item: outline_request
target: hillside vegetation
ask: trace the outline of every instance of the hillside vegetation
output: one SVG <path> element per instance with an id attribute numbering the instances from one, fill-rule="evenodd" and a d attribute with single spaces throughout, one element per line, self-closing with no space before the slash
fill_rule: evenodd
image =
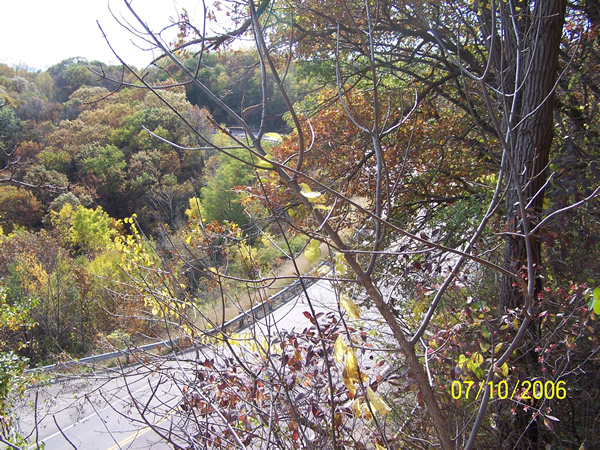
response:
<path id="1" fill-rule="evenodd" d="M 208 144 L 227 145 L 234 144 L 197 94 L 182 87 L 166 88 L 160 91 L 168 106 L 147 89 L 124 87 L 93 72 L 119 80 L 123 69 L 69 59 L 38 73 L 0 66 L 0 134 L 3 152 L 0 156 L 0 218 L 2 250 L 0 257 L 0 280 L 4 306 L 18 309 L 20 315 L 4 326 L 3 349 L 25 356 L 32 365 L 52 362 L 63 353 L 71 358 L 102 351 L 111 345 L 123 345 L 123 335 L 137 342 L 140 335 L 152 336 L 153 322 L 143 315 L 149 306 L 143 295 L 127 294 L 132 274 L 127 272 L 133 254 L 150 267 L 177 272 L 177 280 L 170 280 L 166 288 L 186 291 L 199 304 L 215 300 L 204 292 L 201 267 L 219 267 L 228 253 L 239 255 L 237 266 L 227 268 L 230 275 L 246 276 L 260 269 L 267 273 L 282 261 L 267 239 L 259 235 L 255 223 L 266 218 L 260 207 L 251 217 L 244 213 L 244 195 L 233 188 L 252 184 L 254 170 L 219 153 Z M 256 64 L 251 52 L 228 52 L 210 57 L 203 71 L 204 82 L 222 90 L 235 85 L 240 89 L 226 95 L 231 107 L 243 110 L 256 101 Z M 198 221 L 202 222 L 217 235 L 231 231 L 229 249 L 218 244 L 188 257 L 203 263 L 195 272 L 188 263 L 172 256 L 187 249 L 193 231 L 188 221 Z M 167 87 L 174 82 L 166 71 L 157 67 L 146 81 Z M 279 129 L 286 126 L 282 119 L 283 110 L 274 104 L 271 124 Z M 234 148 L 233 152 L 243 158 L 244 152 Z M 295 248 L 297 253 L 303 242 L 301 238 Z M 249 86 L 240 87 L 239 78 Z M 261 257 L 249 260 L 260 251 Z M 168 144 L 176 140 L 178 148 Z"/>
<path id="2" fill-rule="evenodd" d="M 169 374 L 182 391 L 181 421 L 166 433 L 172 445 L 268 448 L 593 448 L 598 446 L 599 406 L 600 225 L 599 192 L 600 10 L 590 1 L 278 1 L 257 2 L 226 2 L 232 23 L 221 35 L 205 37 L 185 11 L 179 18 L 179 40 L 167 46 L 139 21 L 149 40 L 165 55 L 148 71 L 65 61 L 37 74 L 0 65 L 0 245 L 0 329 L 6 381 L 15 367 L 82 355 L 173 333 L 197 344 L 227 347 L 200 360 L 194 382 Z M 220 335 L 208 342 L 204 332 L 222 323 L 224 309 L 262 301 L 277 266 L 302 254 L 312 264 L 321 257 L 320 245 L 327 249 L 331 270 L 315 274 L 330 279 L 338 310 L 316 315 L 308 295 L 305 314 L 313 326 L 264 338 Z M 234 50 L 236 38 L 254 41 L 254 50 Z"/>

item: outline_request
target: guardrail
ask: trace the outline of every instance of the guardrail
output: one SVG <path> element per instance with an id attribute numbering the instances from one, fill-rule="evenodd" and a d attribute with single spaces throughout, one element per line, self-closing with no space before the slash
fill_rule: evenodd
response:
<path id="1" fill-rule="evenodd" d="M 319 280 L 317 277 L 301 277 L 280 291 L 270 297 L 265 301 L 255 306 L 223 324 L 219 327 L 204 331 L 209 335 L 214 335 L 218 333 L 228 333 L 238 331 L 263 318 L 285 304 L 303 293 L 302 280 L 304 283 L 304 287 L 308 288 Z M 107 360 L 126 356 L 130 356 L 137 352 L 146 352 L 160 348 L 167 347 L 174 351 L 180 348 L 179 344 L 180 338 L 176 338 L 171 340 L 161 341 L 131 348 L 77 359 L 27 370 L 26 373 L 43 372 L 66 368 L 78 365 L 93 364 Z M 329 264 L 323 260 L 316 268 Z"/>
<path id="2" fill-rule="evenodd" d="M 261 303 L 246 311 L 222 325 L 222 326 L 214 330 L 216 332 L 224 332 L 229 333 L 238 331 L 248 326 L 252 323 L 263 318 L 288 302 L 292 299 L 297 297 L 303 293 L 302 280 L 306 288 L 310 287 L 320 279 L 316 277 L 306 278 L 302 277 L 272 296 L 266 301 Z M 328 264 L 325 260 L 317 266 L 317 268 Z"/>

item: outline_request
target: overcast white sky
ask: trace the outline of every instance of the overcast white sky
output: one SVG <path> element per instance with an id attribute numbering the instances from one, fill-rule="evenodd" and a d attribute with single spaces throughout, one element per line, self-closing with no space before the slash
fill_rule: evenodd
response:
<path id="1" fill-rule="evenodd" d="M 143 68 L 152 58 L 149 52 L 142 51 L 131 43 L 131 35 L 116 22 L 109 10 L 109 5 L 115 15 L 133 21 L 122 0 L 0 0 L 0 62 L 11 65 L 22 64 L 35 69 L 44 69 L 67 58 L 80 57 L 114 64 L 119 63 L 108 47 L 96 23 L 97 19 L 115 48 L 127 63 Z M 149 24 L 153 31 L 158 31 L 169 24 L 169 17 L 177 17 L 175 12 L 183 7 L 187 9 L 194 24 L 201 25 L 203 9 L 202 0 L 132 0 L 132 5 L 145 22 Z M 167 39 L 174 39 L 175 30 Z"/>

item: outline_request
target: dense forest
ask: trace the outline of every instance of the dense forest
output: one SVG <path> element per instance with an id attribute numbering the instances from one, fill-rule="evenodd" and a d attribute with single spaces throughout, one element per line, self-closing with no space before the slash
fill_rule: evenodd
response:
<path id="1" fill-rule="evenodd" d="M 146 81 L 165 87 L 160 94 L 178 109 L 175 113 L 147 89 L 123 86 L 123 67 L 107 67 L 97 62 L 66 60 L 39 73 L 0 65 L 0 134 L 2 150 L 0 157 L 0 284 L 3 403 L 16 374 L 27 368 L 164 338 L 164 330 L 157 329 L 151 304 L 146 317 L 138 318 L 150 304 L 143 294 L 130 297 L 124 286 L 132 275 L 123 269 L 130 266 L 132 253 L 152 267 L 166 267 L 179 273 L 170 288 L 187 290 L 197 304 L 210 304 L 216 298 L 203 292 L 206 285 L 202 273 L 171 256 L 184 250 L 195 230 L 187 224 L 202 215 L 202 220 L 222 235 L 221 224 L 232 224 L 231 248 L 224 249 L 218 242 L 203 265 L 219 267 L 226 255 L 242 257 L 228 268 L 229 275 L 246 276 L 261 268 L 267 272 L 283 262 L 274 248 L 264 248 L 268 241 L 257 236 L 253 223 L 265 217 L 261 210 L 253 219 L 244 214 L 243 194 L 233 190 L 238 185 L 251 184 L 254 170 L 211 149 L 195 133 L 199 130 L 217 145 L 232 145 L 218 112 L 210 113 L 210 102 L 192 89 L 168 86 L 174 82 L 166 67 L 156 67 Z M 259 81 L 252 51 L 214 53 L 204 60 L 204 82 L 219 92 L 236 89 L 222 94 L 230 106 L 251 119 L 253 102 L 258 102 L 256 87 Z M 280 100 L 276 95 L 270 105 L 270 130 L 287 131 Z M 290 81 L 289 89 L 297 96 L 303 96 L 309 84 Z M 255 262 L 247 258 L 260 252 L 262 256 Z M 168 141 L 177 141 L 181 148 L 170 145 Z M 298 252 L 302 238 L 295 243 Z"/>
<path id="2" fill-rule="evenodd" d="M 165 54 L 146 70 L 69 59 L 38 73 L 0 65 L 0 398 L 6 413 L 9 397 L 29 382 L 20 376 L 26 368 L 177 334 L 199 345 L 225 346 L 236 357 L 199 362 L 198 377 L 193 383 L 172 377 L 182 388 L 182 415 L 190 421 L 161 435 L 178 448 L 275 448 L 593 448 L 599 445 L 600 295 L 600 138 L 600 6 L 593 0 L 504 1 L 266 1 L 227 2 L 233 28 L 208 39 L 199 30 L 199 19 L 180 14 L 178 41 L 167 46 L 139 21 L 147 39 Z M 304 279 L 296 261 L 300 255 L 311 263 L 326 258 L 332 268 L 309 276 L 330 280 L 339 308 L 327 315 L 315 314 L 306 292 L 311 328 L 263 340 L 254 334 L 242 344 L 226 334 L 207 344 L 205 331 L 220 326 L 226 309 L 240 313 L 242 300 L 261 301 L 281 265 L 290 263 L 294 277 Z M 211 403 L 217 404 L 213 426 L 202 424 Z M 236 38 L 252 39 L 255 48 L 235 47 Z M 5 439 L 14 439 L 8 418 L 3 425 Z M 543 396 L 524 387 L 541 382 Z M 514 393 L 502 396 L 502 382 Z M 216 17 L 207 9 L 204 20 Z"/>

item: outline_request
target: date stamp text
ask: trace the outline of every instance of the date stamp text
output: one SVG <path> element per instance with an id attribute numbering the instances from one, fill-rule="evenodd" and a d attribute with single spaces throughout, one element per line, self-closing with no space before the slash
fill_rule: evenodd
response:
<path id="1" fill-rule="evenodd" d="M 534 399 L 538 400 L 543 399 L 565 399 L 567 394 L 566 387 L 566 382 L 563 380 L 556 382 L 549 380 L 545 381 L 539 380 L 534 380 L 516 381 L 515 386 L 510 386 L 508 381 L 504 380 L 497 382 L 493 381 L 476 383 L 473 381 L 466 381 L 454 380 L 451 386 L 451 394 L 453 399 L 457 400 L 462 398 L 467 399 L 479 399 L 484 393 L 486 389 L 486 385 L 489 385 L 490 391 L 490 399 L 508 399 L 529 400 Z"/>

